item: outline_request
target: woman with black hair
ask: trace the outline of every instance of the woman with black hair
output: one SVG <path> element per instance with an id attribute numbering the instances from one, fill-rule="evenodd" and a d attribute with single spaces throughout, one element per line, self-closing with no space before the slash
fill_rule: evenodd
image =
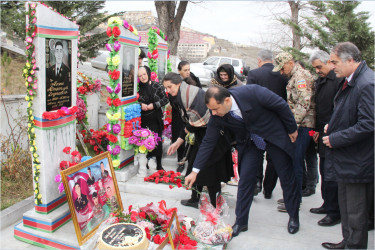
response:
<path id="1" fill-rule="evenodd" d="M 236 87 L 244 85 L 237 77 L 234 70 L 233 66 L 229 64 L 223 64 L 217 69 L 217 73 L 215 77 L 211 79 L 211 84 L 218 85 L 220 86 L 228 89 L 232 87 Z"/>
<path id="2" fill-rule="evenodd" d="M 186 135 L 190 133 L 190 139 L 194 133 L 193 145 L 189 145 L 190 149 L 190 154 L 188 154 L 188 167 L 185 176 L 191 173 L 193 164 L 206 131 L 206 127 L 211 115 L 204 101 L 205 91 L 195 86 L 189 85 L 183 81 L 179 75 L 171 72 L 166 75 L 163 80 L 163 84 L 170 96 L 175 96 L 178 110 L 180 112 L 184 125 L 181 130 L 178 139 L 168 148 L 168 155 L 173 154 L 180 146 L 184 144 Z M 216 206 L 216 195 L 221 192 L 221 182 L 227 182 L 233 175 L 233 169 L 231 165 L 230 144 L 226 137 L 222 136 L 216 146 L 211 156 L 209 156 L 209 165 L 203 170 L 199 172 L 192 194 L 190 199 L 181 201 L 182 205 L 198 208 L 199 200 L 200 196 L 198 192 L 202 192 L 203 186 L 207 186 L 210 199 L 212 205 Z"/>
<path id="3" fill-rule="evenodd" d="M 141 105 L 141 128 L 147 128 L 156 133 L 157 133 L 160 138 L 162 137 L 162 132 L 164 127 L 163 120 L 163 114 L 162 107 L 168 104 L 169 101 L 164 90 L 163 86 L 158 83 L 151 80 L 151 70 L 146 66 L 141 66 L 138 70 L 138 77 L 140 81 L 139 86 L 139 97 L 138 101 Z M 148 153 L 148 157 L 156 156 L 157 170 L 163 169 L 161 162 L 162 158 L 162 142 L 159 142 L 156 148 L 152 152 Z"/>

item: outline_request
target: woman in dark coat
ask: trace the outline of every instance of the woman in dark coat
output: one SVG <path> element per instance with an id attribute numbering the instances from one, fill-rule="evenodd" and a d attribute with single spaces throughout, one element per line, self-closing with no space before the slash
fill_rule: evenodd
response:
<path id="1" fill-rule="evenodd" d="M 169 95 L 168 97 L 170 101 L 172 108 L 172 142 L 175 142 L 179 136 L 180 135 L 180 131 L 183 126 L 183 121 L 182 121 L 180 113 L 179 113 L 176 101 L 176 97 Z M 187 84 L 195 86 L 202 88 L 201 84 L 198 77 L 197 77 L 191 72 L 190 71 L 190 66 L 189 62 L 185 61 L 181 61 L 178 65 L 178 70 L 179 74 L 181 77 Z M 177 153 L 177 157 L 179 163 L 182 159 L 183 159 L 185 150 L 185 143 L 178 148 Z M 184 162 L 183 164 L 178 164 L 177 170 L 175 171 L 179 172 L 183 172 L 185 166 Z"/>
<path id="2" fill-rule="evenodd" d="M 193 164 L 197 153 L 206 131 L 206 127 L 211 115 L 204 101 L 205 92 L 200 88 L 186 84 L 177 73 L 168 73 L 163 80 L 163 84 L 170 95 L 177 97 L 177 104 L 183 120 L 184 126 L 178 139 L 168 148 L 168 154 L 172 154 L 184 143 L 186 134 L 194 134 L 193 145 L 190 145 L 190 154 L 188 154 L 188 167 L 185 175 L 191 174 Z M 206 156 L 210 158 L 209 164 L 204 170 L 200 171 L 198 176 L 190 199 L 181 201 L 181 204 L 187 206 L 198 207 L 200 195 L 197 193 L 202 191 L 203 186 L 207 186 L 212 206 L 216 206 L 216 195 L 221 192 L 221 182 L 227 182 L 233 175 L 233 169 L 231 166 L 231 155 L 224 153 L 230 151 L 230 143 L 223 135 L 211 156 Z"/>
<path id="3" fill-rule="evenodd" d="M 163 113 L 162 109 L 169 101 L 164 90 L 163 86 L 158 83 L 151 80 L 151 71 L 147 66 L 143 66 L 138 68 L 138 77 L 140 81 L 139 86 L 139 97 L 138 101 L 141 105 L 141 128 L 147 128 L 156 133 L 157 133 L 160 138 L 162 137 L 162 132 L 164 127 L 163 120 Z M 163 169 L 161 164 L 162 156 L 162 142 L 159 142 L 157 146 L 153 151 L 148 154 L 148 157 L 156 156 L 157 166 L 157 170 Z"/>
<path id="4" fill-rule="evenodd" d="M 211 84 L 219 85 L 220 86 L 228 89 L 232 87 L 236 87 L 244 85 L 237 77 L 234 70 L 233 66 L 229 64 L 223 64 L 217 69 L 217 73 L 215 77 L 211 79 Z"/>

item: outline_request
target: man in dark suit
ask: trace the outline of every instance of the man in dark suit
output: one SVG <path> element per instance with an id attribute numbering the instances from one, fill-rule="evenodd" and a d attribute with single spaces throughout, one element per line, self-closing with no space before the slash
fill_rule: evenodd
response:
<path id="1" fill-rule="evenodd" d="M 324 130 L 327 135 L 322 138 L 323 142 L 326 146 L 325 173 L 325 180 L 338 182 L 338 199 L 341 218 L 343 240 L 338 244 L 326 242 L 321 244 L 328 249 L 366 249 L 368 245 L 368 211 L 371 201 L 373 204 L 374 175 L 374 73 L 361 58 L 361 52 L 353 43 L 345 42 L 336 45 L 331 51 L 330 58 L 336 77 L 346 77 L 345 81 L 340 87 L 334 99 L 334 106 L 332 115 Z"/>
<path id="2" fill-rule="evenodd" d="M 193 172 L 185 178 L 185 184 L 192 186 L 198 173 L 204 166 L 212 152 L 222 131 L 228 129 L 234 134 L 237 143 L 238 151 L 240 181 L 238 187 L 236 210 L 236 221 L 233 227 L 233 237 L 237 236 L 240 232 L 248 229 L 248 218 L 256 181 L 256 174 L 265 149 L 270 155 L 271 160 L 279 163 L 275 167 L 282 186 L 285 204 L 290 218 L 288 224 L 288 232 L 292 234 L 297 232 L 299 228 L 299 195 L 292 161 L 293 151 L 293 143 L 298 135 L 296 122 L 288 105 L 283 99 L 269 90 L 257 85 L 248 85 L 228 90 L 216 85 L 208 89 L 205 96 L 205 103 L 212 113 L 206 132 L 193 166 Z"/>
<path id="3" fill-rule="evenodd" d="M 337 182 L 325 180 L 325 170 L 324 166 L 325 160 L 325 146 L 322 141 L 322 137 L 324 136 L 324 127 L 330 120 L 333 110 L 333 100 L 339 88 L 339 85 L 342 84 L 343 78 L 337 78 L 329 61 L 329 53 L 320 50 L 313 53 L 309 60 L 319 77 L 315 82 L 316 118 L 316 132 L 313 137 L 314 141 L 318 143 L 318 149 L 320 161 L 319 169 L 321 176 L 321 194 L 324 202 L 322 207 L 309 209 L 311 213 L 320 214 L 328 214 L 324 218 L 317 222 L 319 226 L 332 226 L 340 222 L 340 214 L 338 200 L 338 191 Z"/>
<path id="4" fill-rule="evenodd" d="M 273 53 L 269 50 L 261 50 L 258 54 L 258 58 L 257 60 L 259 68 L 249 71 L 247 79 L 247 84 L 257 84 L 266 88 L 272 91 L 281 97 L 286 101 L 287 99 L 286 87 L 288 83 L 288 79 L 284 76 L 283 76 L 278 72 L 273 72 L 274 65 L 272 63 Z M 272 162 L 268 154 L 266 156 L 267 162 L 267 166 L 264 177 L 263 186 L 264 190 L 263 191 L 265 199 L 270 199 L 273 191 L 276 185 L 278 177 Z M 260 163 L 258 172 L 257 177 L 257 184 L 254 195 L 256 195 L 262 190 L 263 170 L 263 159 Z"/>
<path id="5" fill-rule="evenodd" d="M 55 57 L 56 63 L 47 69 L 47 77 L 51 82 L 55 81 L 58 82 L 62 82 L 67 85 L 70 81 L 70 69 L 63 62 L 64 53 L 63 52 L 63 46 L 62 42 L 58 41 L 57 41 L 55 45 Z M 49 83 L 49 81 L 46 82 Z"/>

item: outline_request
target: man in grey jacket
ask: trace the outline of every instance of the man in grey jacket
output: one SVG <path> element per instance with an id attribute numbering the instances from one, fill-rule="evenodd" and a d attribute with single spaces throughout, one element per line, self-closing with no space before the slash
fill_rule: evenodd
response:
<path id="1" fill-rule="evenodd" d="M 374 175 L 374 73 L 362 59 L 359 49 L 353 44 L 349 42 L 344 42 L 336 45 L 331 52 L 330 59 L 337 77 L 346 77 L 346 81 L 341 85 L 334 99 L 334 110 L 329 122 L 324 128 L 327 135 L 322 138 L 324 144 L 328 147 L 326 151 L 326 181 L 338 181 L 338 198 L 342 224 L 343 241 L 337 244 L 325 242 L 321 245 L 328 249 L 342 249 L 347 248 L 366 249 L 368 242 L 368 206 L 373 195 Z"/>

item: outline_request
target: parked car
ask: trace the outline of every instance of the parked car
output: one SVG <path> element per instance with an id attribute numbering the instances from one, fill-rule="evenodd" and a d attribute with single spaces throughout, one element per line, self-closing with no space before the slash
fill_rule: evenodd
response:
<path id="1" fill-rule="evenodd" d="M 238 74 L 242 75 L 243 73 L 243 71 L 246 66 L 243 60 L 237 58 L 223 57 L 213 56 L 215 57 L 208 57 L 202 64 L 204 67 L 209 69 L 213 71 L 216 71 L 219 66 L 223 64 L 231 64 L 234 68 L 234 69 L 237 73 Z"/>
<path id="2" fill-rule="evenodd" d="M 109 51 L 99 51 L 99 52 L 98 56 L 92 59 L 91 62 L 91 66 L 99 69 L 108 71 L 108 67 L 107 63 L 106 58 L 109 57 Z"/>
<path id="3" fill-rule="evenodd" d="M 209 86 L 210 83 L 212 78 L 214 77 L 214 72 L 211 70 L 204 68 L 203 67 L 190 64 L 190 70 L 194 75 L 198 77 L 203 87 L 204 86 Z"/>

